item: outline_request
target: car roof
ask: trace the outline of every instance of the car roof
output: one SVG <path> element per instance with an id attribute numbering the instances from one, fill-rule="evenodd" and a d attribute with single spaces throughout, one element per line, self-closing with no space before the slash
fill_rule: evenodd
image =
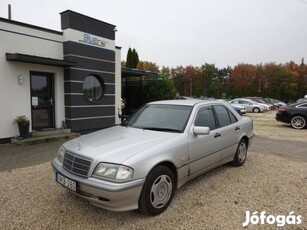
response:
<path id="1" fill-rule="evenodd" d="M 298 106 L 303 104 L 307 104 L 307 101 L 302 101 L 297 103 L 291 104 L 288 106 L 293 107 Z"/>
<path id="2" fill-rule="evenodd" d="M 205 104 L 211 104 L 212 102 L 216 102 L 218 101 L 210 100 L 206 100 L 194 99 L 190 99 L 188 100 L 170 100 L 156 101 L 148 103 L 148 104 L 152 104 L 167 105 L 178 105 L 189 106 L 193 106 L 200 103 Z"/>
<path id="3" fill-rule="evenodd" d="M 232 100 L 242 100 L 245 101 L 243 100 L 251 102 L 256 102 L 248 98 L 236 98 Z"/>

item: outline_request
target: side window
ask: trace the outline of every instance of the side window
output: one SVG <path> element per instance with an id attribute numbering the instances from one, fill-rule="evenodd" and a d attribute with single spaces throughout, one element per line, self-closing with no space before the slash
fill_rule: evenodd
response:
<path id="1" fill-rule="evenodd" d="M 231 122 L 227 108 L 221 105 L 217 105 L 215 106 L 214 107 L 215 111 L 221 128 L 222 127 L 223 127 L 231 124 L 233 122 Z"/>
<path id="2" fill-rule="evenodd" d="M 302 104 L 296 107 L 301 108 L 307 108 L 307 102 L 306 104 Z"/>
<path id="3" fill-rule="evenodd" d="M 213 108 L 201 108 L 198 112 L 198 113 L 195 120 L 195 126 L 209 127 L 211 131 L 212 130 L 216 129 L 216 127 L 214 115 L 212 109 Z"/>
<path id="4" fill-rule="evenodd" d="M 236 123 L 237 122 L 237 118 L 234 116 L 232 112 L 227 109 L 227 111 L 228 111 L 231 123 Z"/>

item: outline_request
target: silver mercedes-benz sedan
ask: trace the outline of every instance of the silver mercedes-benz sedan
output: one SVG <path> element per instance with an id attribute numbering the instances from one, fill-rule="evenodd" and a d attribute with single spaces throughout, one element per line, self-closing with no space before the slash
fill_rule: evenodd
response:
<path id="1" fill-rule="evenodd" d="M 247 156 L 247 149 L 251 145 L 254 134 L 252 120 L 248 117 L 242 117 L 227 103 L 216 101 L 190 100 L 155 101 L 145 105 L 120 125 L 82 136 L 67 142 L 60 147 L 57 157 L 51 162 L 55 173 L 57 182 L 70 191 L 79 196 L 86 199 L 92 204 L 105 209 L 115 211 L 124 211 L 138 209 L 143 213 L 153 215 L 161 213 L 169 206 L 175 191 L 187 182 L 205 172 L 223 164 L 230 162 L 235 166 L 243 165 Z"/>

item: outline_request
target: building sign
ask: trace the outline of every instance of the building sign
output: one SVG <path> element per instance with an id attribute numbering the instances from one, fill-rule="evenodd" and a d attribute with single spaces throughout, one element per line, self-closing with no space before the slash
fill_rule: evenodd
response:
<path id="1" fill-rule="evenodd" d="M 116 41 L 105 38 L 94 35 L 87 33 L 75 30 L 69 28 L 63 31 L 64 42 L 67 41 L 71 41 L 80 43 L 88 45 L 106 49 L 115 50 L 115 42 Z"/>
<path id="2" fill-rule="evenodd" d="M 106 41 L 101 40 L 99 37 L 96 37 L 87 33 L 84 33 L 83 39 L 78 41 L 81 42 L 89 44 L 100 47 L 104 48 L 108 42 Z"/>

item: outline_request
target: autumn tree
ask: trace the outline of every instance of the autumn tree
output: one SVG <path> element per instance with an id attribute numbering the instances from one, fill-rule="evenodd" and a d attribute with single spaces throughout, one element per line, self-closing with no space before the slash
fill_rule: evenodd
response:
<path id="1" fill-rule="evenodd" d="M 255 77 L 255 67 L 254 65 L 246 64 L 238 64 L 238 65 L 234 67 L 233 71 L 230 74 L 230 79 L 233 89 L 233 96 L 238 96 L 240 97 L 245 96 L 249 96 L 251 91 L 252 91 L 253 82 Z"/>
<path id="2" fill-rule="evenodd" d="M 192 97 L 193 96 L 198 96 L 198 98 L 201 94 L 202 89 L 198 87 L 201 86 L 201 81 L 199 81 L 201 77 L 201 73 L 199 68 L 190 65 L 184 68 L 184 75 L 186 79 L 185 90 L 185 95 Z M 194 90 L 196 91 L 193 91 Z"/>
<path id="3" fill-rule="evenodd" d="M 172 68 L 170 71 L 170 80 L 171 78 L 173 82 L 178 94 L 186 96 L 186 91 L 187 93 L 186 86 L 188 82 L 185 76 L 185 70 L 183 66 L 177 66 L 176 68 Z"/>
<path id="4" fill-rule="evenodd" d="M 155 72 L 159 72 L 159 67 L 156 63 L 145 61 L 139 61 L 137 67 L 137 69 L 145 71 Z"/>

